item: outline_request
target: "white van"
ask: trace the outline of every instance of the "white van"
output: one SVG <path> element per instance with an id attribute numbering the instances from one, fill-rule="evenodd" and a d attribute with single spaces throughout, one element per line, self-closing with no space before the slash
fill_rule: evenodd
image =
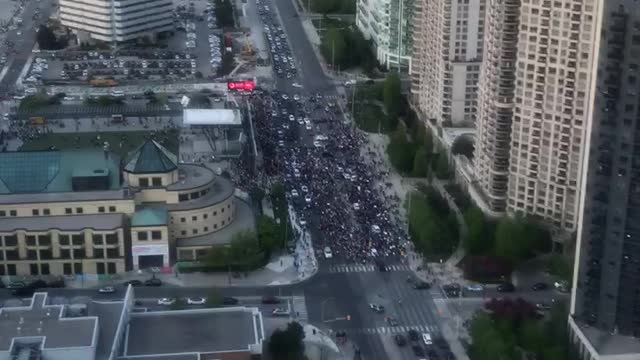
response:
<path id="1" fill-rule="evenodd" d="M 422 337 L 424 344 L 428 346 L 433 344 L 431 336 L 429 333 L 424 333 L 423 332 Z"/>
<path id="2" fill-rule="evenodd" d="M 112 92 L 111 90 L 111 95 L 115 97 L 124 97 L 125 95 L 123 91 L 117 90 L 113 90 Z"/>

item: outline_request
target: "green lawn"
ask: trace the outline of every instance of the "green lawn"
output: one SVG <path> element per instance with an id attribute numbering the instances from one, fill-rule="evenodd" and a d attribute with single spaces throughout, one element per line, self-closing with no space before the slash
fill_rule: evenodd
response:
<path id="1" fill-rule="evenodd" d="M 111 150 L 123 158 L 146 140 L 146 139 L 153 138 L 164 146 L 173 153 L 178 155 L 179 142 L 177 129 L 159 132 L 145 131 L 101 132 L 101 133 L 94 132 L 80 133 L 56 133 L 44 135 L 37 139 L 27 141 L 22 147 L 20 151 L 46 150 L 52 147 L 60 150 L 94 148 L 95 149 L 102 149 L 104 141 L 109 142 Z"/>

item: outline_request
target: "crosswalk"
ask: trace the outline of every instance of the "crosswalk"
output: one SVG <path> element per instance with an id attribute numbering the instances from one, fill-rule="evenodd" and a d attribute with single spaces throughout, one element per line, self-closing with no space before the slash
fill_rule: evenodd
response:
<path id="1" fill-rule="evenodd" d="M 337 264 L 329 266 L 328 271 L 330 273 L 347 273 L 370 272 L 379 271 L 375 265 L 367 264 Z M 411 271 L 410 266 L 403 264 L 396 264 L 392 265 L 386 265 L 388 271 Z"/>
<path id="2" fill-rule="evenodd" d="M 435 335 L 439 333 L 440 329 L 435 325 L 418 325 L 414 326 L 376 327 L 363 328 L 345 329 L 345 331 L 349 333 L 376 334 L 405 334 L 412 329 L 417 331 L 421 333 L 429 333 Z"/>
<path id="3" fill-rule="evenodd" d="M 306 321 L 308 318 L 307 308 L 306 306 L 305 297 L 303 296 L 292 296 L 292 313 L 296 315 L 296 319 L 299 321 Z"/>

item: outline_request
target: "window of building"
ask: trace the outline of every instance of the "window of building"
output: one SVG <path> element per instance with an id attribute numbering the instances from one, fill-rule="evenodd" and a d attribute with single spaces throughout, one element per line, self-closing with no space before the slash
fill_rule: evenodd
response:
<path id="1" fill-rule="evenodd" d="M 192 229 L 192 233 L 194 234 L 198 234 L 198 230 L 196 229 Z"/>
<path id="2" fill-rule="evenodd" d="M 186 218 L 182 217 L 180 219 L 181 224 L 182 223 L 186 222 Z"/>
<path id="3" fill-rule="evenodd" d="M 32 235 L 27 235 L 26 238 L 26 245 L 29 246 L 36 246 L 36 236 Z"/>
<path id="4" fill-rule="evenodd" d="M 181 202 L 189 200 L 188 194 L 179 194 L 179 201 Z"/>
<path id="5" fill-rule="evenodd" d="M 181 260 L 194 260 L 193 251 L 191 250 L 179 250 L 178 254 L 178 258 Z"/>
<path id="6" fill-rule="evenodd" d="M 50 250 L 48 250 L 44 249 L 46 250 L 39 250 L 40 260 L 48 260 L 52 259 L 52 251 Z"/>
<path id="7" fill-rule="evenodd" d="M 153 177 L 152 180 L 152 184 L 155 188 L 156 187 L 162 186 L 162 179 L 159 177 Z"/>
<path id="8" fill-rule="evenodd" d="M 105 239 L 106 237 L 106 244 L 111 245 L 118 244 L 118 239 L 117 234 L 106 234 Z"/>
<path id="9" fill-rule="evenodd" d="M 139 186 L 142 187 L 149 187 L 149 182 L 148 178 L 140 178 L 139 181 Z"/>
<path id="10" fill-rule="evenodd" d="M 103 206 L 99 206 L 98 208 L 98 212 L 100 213 L 104 213 L 105 211 L 105 207 Z"/>
<path id="11" fill-rule="evenodd" d="M 79 207 L 76 208 L 76 213 L 78 214 L 82 214 L 83 212 L 83 208 Z"/>
<path id="12" fill-rule="evenodd" d="M 71 250 L 69 249 L 60 249 L 60 258 L 63 259 L 70 259 L 71 257 Z"/>
<path id="13" fill-rule="evenodd" d="M 72 244 L 77 246 L 78 245 L 84 245 L 84 236 L 79 234 L 76 234 L 72 235 Z"/>
<path id="14" fill-rule="evenodd" d="M 105 274 L 105 264 L 103 263 L 97 263 L 96 266 L 96 270 L 97 274 Z"/>
<path id="15" fill-rule="evenodd" d="M 94 258 L 104 258 L 104 249 L 102 248 L 94 248 Z"/>
<path id="16" fill-rule="evenodd" d="M 50 271 L 49 264 L 45 263 L 44 264 L 40 264 L 41 268 L 41 275 L 49 275 L 50 273 Z"/>
<path id="17" fill-rule="evenodd" d="M 139 241 L 144 241 L 148 240 L 148 232 L 144 231 L 139 231 L 138 230 L 137 235 Z"/>
<path id="18" fill-rule="evenodd" d="M 17 216 L 17 211 L 15 210 L 10 210 L 10 216 L 15 217 Z"/>
<path id="19" fill-rule="evenodd" d="M 222 220 L 222 226 L 224 226 L 226 222 L 224 221 L 226 220 Z"/>
<path id="20" fill-rule="evenodd" d="M 214 224 L 213 227 L 215 229 L 217 229 L 218 225 L 216 224 Z"/>
<path id="21" fill-rule="evenodd" d="M 83 274 L 82 263 L 74 263 L 73 266 L 75 275 L 76 274 Z"/>
<path id="22" fill-rule="evenodd" d="M 38 264 L 31 264 L 29 265 L 30 269 L 30 274 L 33 275 L 39 275 L 39 269 Z"/>
<path id="23" fill-rule="evenodd" d="M 103 245 L 104 243 L 102 234 L 93 234 L 92 238 L 94 246 L 95 245 Z"/>
<path id="24" fill-rule="evenodd" d="M 181 233 L 182 236 L 185 236 L 186 234 L 186 230 L 182 230 Z"/>
<path id="25" fill-rule="evenodd" d="M 50 215 L 50 209 L 43 209 L 43 214 L 46 215 Z"/>
<path id="26" fill-rule="evenodd" d="M 231 206 L 231 204 L 229 204 L 228 203 L 227 208 L 230 208 Z"/>
<path id="27" fill-rule="evenodd" d="M 63 266 L 63 271 L 64 275 L 72 275 L 73 273 L 72 268 L 72 264 L 70 263 L 64 263 Z"/>
<path id="28" fill-rule="evenodd" d="M 197 221 L 197 216 L 192 216 L 192 221 Z"/>
<path id="29" fill-rule="evenodd" d="M 48 235 L 39 235 L 38 238 L 38 244 L 41 246 L 50 246 L 51 244 L 51 237 Z"/>
<path id="30" fill-rule="evenodd" d="M 115 274 L 116 272 L 116 263 L 107 263 L 107 273 L 110 274 Z"/>
<path id="31" fill-rule="evenodd" d="M 152 239 L 155 240 L 161 240 L 162 236 L 162 235 L 161 231 L 152 231 L 151 234 Z"/>
<path id="32" fill-rule="evenodd" d="M 109 209 L 108 207 L 109 212 L 116 212 L 116 206 L 109 206 Z"/>
<path id="33" fill-rule="evenodd" d="M 225 208 L 222 208 L 221 211 L 221 213 L 224 213 L 225 212 Z"/>
<path id="34" fill-rule="evenodd" d="M 206 214 L 203 214 L 203 219 L 207 219 L 208 218 L 208 214 L 204 213 Z"/>
<path id="35" fill-rule="evenodd" d="M 204 232 L 208 232 L 209 230 L 209 229 L 206 225 L 204 228 Z"/>
<path id="36" fill-rule="evenodd" d="M 0 265 L 0 276 L 4 276 L 6 275 L 5 272 L 5 267 L 4 265 Z"/>
<path id="37" fill-rule="evenodd" d="M 213 216 L 216 216 L 217 215 L 217 211 L 214 211 L 213 214 Z"/>
<path id="38" fill-rule="evenodd" d="M 73 249 L 73 258 L 76 259 L 84 259 L 85 257 L 85 252 L 84 248 L 80 249 Z"/>
<path id="39" fill-rule="evenodd" d="M 5 256 L 6 260 L 19 260 L 19 255 L 18 250 L 5 250 Z"/>
<path id="40" fill-rule="evenodd" d="M 7 275 L 10 276 L 16 276 L 17 273 L 16 266 L 15 264 L 7 264 Z"/>
<path id="41" fill-rule="evenodd" d="M 8 235 L 4 236 L 4 243 L 6 247 L 10 247 L 17 246 L 17 237 L 14 235 Z"/>
<path id="42" fill-rule="evenodd" d="M 72 214 L 72 208 L 65 208 L 65 214 Z"/>
<path id="43" fill-rule="evenodd" d="M 5 217 L 6 215 L 6 211 L 4 210 L 0 210 L 0 217 Z"/>
<path id="44" fill-rule="evenodd" d="M 32 215 L 35 216 L 39 216 L 39 209 L 32 209 Z"/>
<path id="45" fill-rule="evenodd" d="M 108 249 L 107 250 L 107 258 L 118 258 L 120 257 L 119 250 L 118 248 L 110 248 Z"/>

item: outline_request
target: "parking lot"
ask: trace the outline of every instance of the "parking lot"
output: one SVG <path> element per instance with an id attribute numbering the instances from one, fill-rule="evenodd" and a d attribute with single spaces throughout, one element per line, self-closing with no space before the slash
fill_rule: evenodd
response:
<path id="1" fill-rule="evenodd" d="M 195 0 L 187 2 L 180 0 L 175 4 L 174 17 L 176 29 L 173 33 L 159 35 L 157 46 L 151 47 L 147 44 L 126 44 L 115 50 L 67 51 L 56 54 L 38 53 L 23 83 L 33 86 L 40 85 L 92 85 L 98 87 L 131 84 L 146 80 L 153 81 L 190 81 L 198 79 L 216 79 L 222 60 L 223 43 L 222 32 L 217 28 L 214 5 L 206 0 Z"/>

